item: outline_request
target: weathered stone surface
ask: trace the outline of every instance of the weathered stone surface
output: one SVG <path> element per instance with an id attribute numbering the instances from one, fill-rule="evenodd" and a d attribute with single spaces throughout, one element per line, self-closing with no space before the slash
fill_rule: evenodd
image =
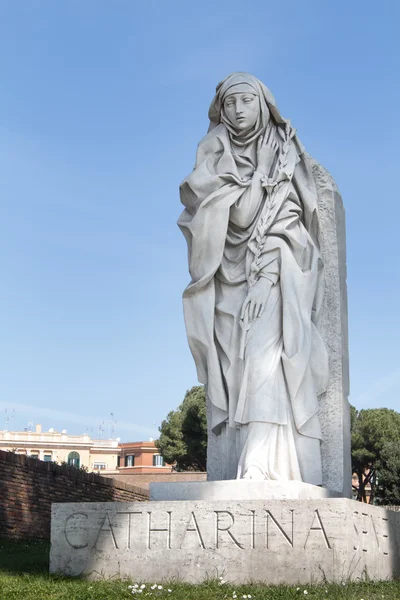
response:
<path id="1" fill-rule="evenodd" d="M 326 499 L 322 500 L 271 500 L 192 502 L 170 502 L 53 504 L 50 572 L 97 577 L 130 577 L 137 581 L 157 581 L 175 578 L 190 582 L 199 582 L 209 577 L 223 576 L 226 581 L 235 582 L 261 581 L 271 583 L 304 584 L 321 580 L 336 581 L 353 580 L 365 576 L 380 580 L 389 579 L 399 574 L 399 541 L 400 515 L 396 512 L 360 504 L 346 499 Z"/>
<path id="2" fill-rule="evenodd" d="M 320 224 L 320 246 L 325 275 L 325 293 L 321 319 L 321 333 L 328 349 L 330 378 L 327 390 L 320 398 L 319 413 L 323 439 L 321 447 L 322 459 L 323 485 L 329 489 L 339 491 L 346 497 L 351 497 L 351 464 L 350 411 L 348 400 L 349 390 L 348 320 L 347 299 L 347 284 L 345 214 L 342 199 L 335 182 L 327 170 L 311 157 L 312 170 L 318 193 L 318 209 Z"/>
<path id="3" fill-rule="evenodd" d="M 289 481 L 267 480 L 262 481 L 237 479 L 233 480 L 200 482 L 150 483 L 150 500 L 163 501 L 192 500 L 246 500 L 295 499 L 316 499 L 340 497 L 339 493 L 320 487 L 298 481 Z"/>

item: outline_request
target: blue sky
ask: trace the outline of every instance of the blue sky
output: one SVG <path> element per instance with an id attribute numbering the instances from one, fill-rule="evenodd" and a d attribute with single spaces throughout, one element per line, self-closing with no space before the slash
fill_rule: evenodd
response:
<path id="1" fill-rule="evenodd" d="M 163 418 L 182 401 L 185 391 L 196 383 L 195 368 L 186 342 L 180 296 L 188 280 L 185 240 L 175 224 L 180 212 L 178 185 L 193 167 L 196 146 L 207 130 L 207 111 L 217 83 L 230 72 L 241 69 L 257 75 L 273 92 L 283 115 L 290 117 L 306 149 L 330 170 L 339 185 L 346 207 L 347 223 L 351 401 L 358 408 L 390 407 L 400 411 L 400 293 L 398 192 L 400 118 L 399 35 L 400 2 L 287 0 L 282 6 L 269 0 L 189 2 L 185 1 L 87 0 L 0 0 L 0 268 L 1 278 L 0 311 L 0 429 L 6 414 L 14 414 L 14 427 L 24 428 L 30 420 L 73 433 L 95 433 L 100 423 L 107 424 L 113 411 L 119 437 L 126 441 L 154 437 Z"/>

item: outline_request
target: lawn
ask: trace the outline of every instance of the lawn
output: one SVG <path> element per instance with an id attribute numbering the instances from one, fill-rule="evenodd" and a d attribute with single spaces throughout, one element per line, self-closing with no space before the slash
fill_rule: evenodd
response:
<path id="1" fill-rule="evenodd" d="M 283 586 L 275 587 L 256 585 L 247 585 L 233 586 L 220 581 L 213 581 L 198 586 L 172 582 L 168 583 L 160 582 L 146 583 L 115 580 L 109 581 L 87 581 L 83 579 L 74 579 L 48 575 L 48 566 L 49 544 L 42 542 L 13 542 L 0 540 L 0 600 L 122 600 L 126 599 L 155 600 L 248 600 L 318 599 L 341 600 L 400 600 L 400 582 L 388 582 L 384 583 L 366 582 L 341 585 L 326 584 L 318 586 Z"/>

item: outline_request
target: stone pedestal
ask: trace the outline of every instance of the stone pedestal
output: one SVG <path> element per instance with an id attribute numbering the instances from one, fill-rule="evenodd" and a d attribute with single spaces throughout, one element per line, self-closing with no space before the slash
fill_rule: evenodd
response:
<path id="1" fill-rule="evenodd" d="M 381 580 L 390 579 L 399 575 L 400 514 L 343 498 L 313 500 L 290 499 L 278 500 L 273 499 L 112 503 L 53 504 L 50 567 L 51 572 L 75 576 L 86 575 L 94 578 L 129 577 L 136 581 L 151 582 L 176 579 L 194 583 L 222 575 L 226 581 L 240 583 L 252 581 L 274 584 L 306 584 L 325 580 L 338 582 L 367 577 Z"/>
<path id="2" fill-rule="evenodd" d="M 150 500 L 162 501 L 203 500 L 209 501 L 216 500 L 247 500 L 296 499 L 316 499 L 341 497 L 339 493 L 317 486 L 297 481 L 272 481 L 266 480 L 260 481 L 239 479 L 232 480 L 193 482 L 150 483 Z"/>

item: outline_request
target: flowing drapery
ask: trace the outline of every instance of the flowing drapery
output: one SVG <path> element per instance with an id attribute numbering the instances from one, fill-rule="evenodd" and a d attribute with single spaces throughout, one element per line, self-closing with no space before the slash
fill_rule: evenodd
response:
<path id="1" fill-rule="evenodd" d="M 252 85 L 260 100 L 260 116 L 255 128 L 263 128 L 270 113 L 277 128 L 285 123 L 277 110 L 273 97 L 259 81 L 248 75 L 237 74 L 220 85 L 210 110 L 210 131 L 199 144 L 195 168 L 181 185 L 181 200 L 185 208 L 178 222 L 187 241 L 191 282 L 184 292 L 183 301 L 188 340 L 197 368 L 199 381 L 205 384 L 211 405 L 211 427 L 216 432 L 226 424 L 238 428 L 238 476 L 242 476 L 248 465 L 257 463 L 265 478 L 301 479 L 319 484 L 320 468 L 307 472 L 310 455 L 318 454 L 321 435 L 318 416 L 318 395 L 324 391 L 328 375 L 327 353 L 318 330 L 323 291 L 323 267 L 318 248 L 318 219 L 316 190 L 309 165 L 297 137 L 292 141 L 295 164 L 294 172 L 273 222 L 268 231 L 263 249 L 260 276 L 268 278 L 272 285 L 264 313 L 249 330 L 244 359 L 239 358 L 241 328 L 239 319 L 242 306 L 247 294 L 250 268 L 254 255 L 254 233 L 265 202 L 265 191 L 259 186 L 258 207 L 254 216 L 248 209 L 250 193 L 254 201 L 255 159 L 250 147 L 256 138 L 248 132 L 249 144 L 239 147 L 229 125 L 221 115 L 223 96 L 238 79 Z M 289 465 L 285 472 L 281 464 Z"/>

